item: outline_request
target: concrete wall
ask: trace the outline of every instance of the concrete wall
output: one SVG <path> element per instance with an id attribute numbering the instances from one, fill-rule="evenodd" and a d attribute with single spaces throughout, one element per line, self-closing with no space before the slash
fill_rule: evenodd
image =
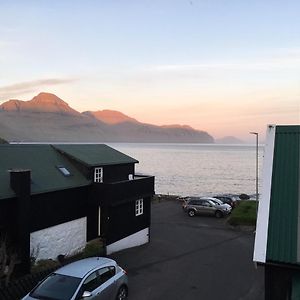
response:
<path id="1" fill-rule="evenodd" d="M 44 259 L 56 259 L 58 255 L 70 255 L 75 253 L 81 250 L 85 247 L 86 243 L 86 235 L 87 217 L 82 218 L 78 219 L 58 225 L 41 230 L 30 233 L 30 252 L 37 260 Z"/>
<path id="2" fill-rule="evenodd" d="M 107 254 L 110 254 L 124 249 L 133 247 L 141 245 L 149 242 L 149 228 L 146 228 L 142 230 L 129 236 L 124 238 L 109 245 L 107 245 Z"/>

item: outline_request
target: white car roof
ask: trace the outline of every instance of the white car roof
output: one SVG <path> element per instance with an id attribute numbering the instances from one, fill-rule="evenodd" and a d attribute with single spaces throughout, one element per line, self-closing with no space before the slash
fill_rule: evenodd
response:
<path id="1" fill-rule="evenodd" d="M 103 257 L 91 257 L 74 262 L 62 267 L 54 272 L 55 273 L 63 275 L 71 276 L 79 278 L 83 278 L 86 274 L 95 269 L 96 269 L 107 266 L 115 266 L 117 265 L 115 261 L 111 259 Z"/>

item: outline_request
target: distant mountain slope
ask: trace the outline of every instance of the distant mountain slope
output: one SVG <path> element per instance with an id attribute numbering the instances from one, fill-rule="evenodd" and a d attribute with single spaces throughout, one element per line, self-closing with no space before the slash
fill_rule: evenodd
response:
<path id="1" fill-rule="evenodd" d="M 129 122 L 138 123 L 138 121 L 137 120 L 126 115 L 120 112 L 112 110 L 104 110 L 100 111 L 94 111 L 96 112 L 90 111 L 86 111 L 81 114 L 83 114 L 87 115 L 108 124 L 116 124 L 124 122 Z"/>
<path id="2" fill-rule="evenodd" d="M 96 112 L 88 112 L 80 113 L 72 108 L 65 102 L 53 94 L 45 93 L 41 93 L 29 101 L 10 100 L 0 105 L 0 136 L 9 141 L 28 141 L 71 142 L 171 142 L 178 143 L 182 142 L 199 143 L 213 143 L 214 139 L 207 132 L 196 130 L 188 126 L 173 125 L 165 126 L 158 126 L 141 123 L 134 119 L 120 112 L 107 110 Z"/>

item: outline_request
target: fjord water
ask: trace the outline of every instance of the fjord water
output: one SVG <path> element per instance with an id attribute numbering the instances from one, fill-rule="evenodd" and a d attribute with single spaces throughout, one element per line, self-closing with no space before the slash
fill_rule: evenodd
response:
<path id="1" fill-rule="evenodd" d="M 256 149 L 255 145 L 229 145 L 207 144 L 174 144 L 152 143 L 109 143 L 112 147 L 140 161 L 136 166 L 136 173 L 146 174 L 155 176 L 155 190 L 157 194 L 168 194 L 184 196 L 191 195 L 205 195 L 224 194 L 229 193 L 238 195 L 242 193 L 250 194 L 255 194 L 256 188 L 255 182 L 256 178 Z M 259 173 L 261 169 L 263 153 L 263 147 L 259 146 Z"/>

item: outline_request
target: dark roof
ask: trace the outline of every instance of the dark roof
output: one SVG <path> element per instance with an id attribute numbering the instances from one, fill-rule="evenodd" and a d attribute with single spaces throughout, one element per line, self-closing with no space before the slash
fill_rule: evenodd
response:
<path id="1" fill-rule="evenodd" d="M 299 172 L 300 166 L 300 126 L 276 126 L 274 150 L 272 178 L 270 205 L 266 260 L 287 263 L 296 264 L 300 264 L 300 241 L 297 240 L 300 239 L 300 226 L 299 222 L 300 212 L 300 195 L 299 184 L 300 176 Z"/>
<path id="2" fill-rule="evenodd" d="M 0 144 L 0 199 L 15 197 L 14 191 L 10 187 L 10 176 L 9 171 L 13 169 L 30 169 L 32 182 L 31 187 L 31 193 L 35 194 L 78 187 L 88 185 L 91 183 L 72 163 L 68 156 L 89 167 L 119 164 L 134 163 L 138 161 L 112 148 L 102 144 L 64 145 L 28 144 Z"/>
<path id="3" fill-rule="evenodd" d="M 87 185 L 91 182 L 85 178 L 72 164 L 49 145 L 2 144 L 4 145 L 0 145 L 0 199 L 14 197 L 15 195 L 14 191 L 10 188 L 10 177 L 9 170 L 16 169 L 31 169 L 31 190 L 32 194 L 81 186 Z M 58 168 L 59 166 L 63 166 L 71 173 L 70 176 L 65 176 Z"/>
<path id="4" fill-rule="evenodd" d="M 108 165 L 124 164 L 133 163 L 138 163 L 138 161 L 133 158 L 126 155 L 104 144 L 64 144 L 60 145 L 53 145 L 54 148 L 72 158 L 87 166 L 92 167 Z"/>

